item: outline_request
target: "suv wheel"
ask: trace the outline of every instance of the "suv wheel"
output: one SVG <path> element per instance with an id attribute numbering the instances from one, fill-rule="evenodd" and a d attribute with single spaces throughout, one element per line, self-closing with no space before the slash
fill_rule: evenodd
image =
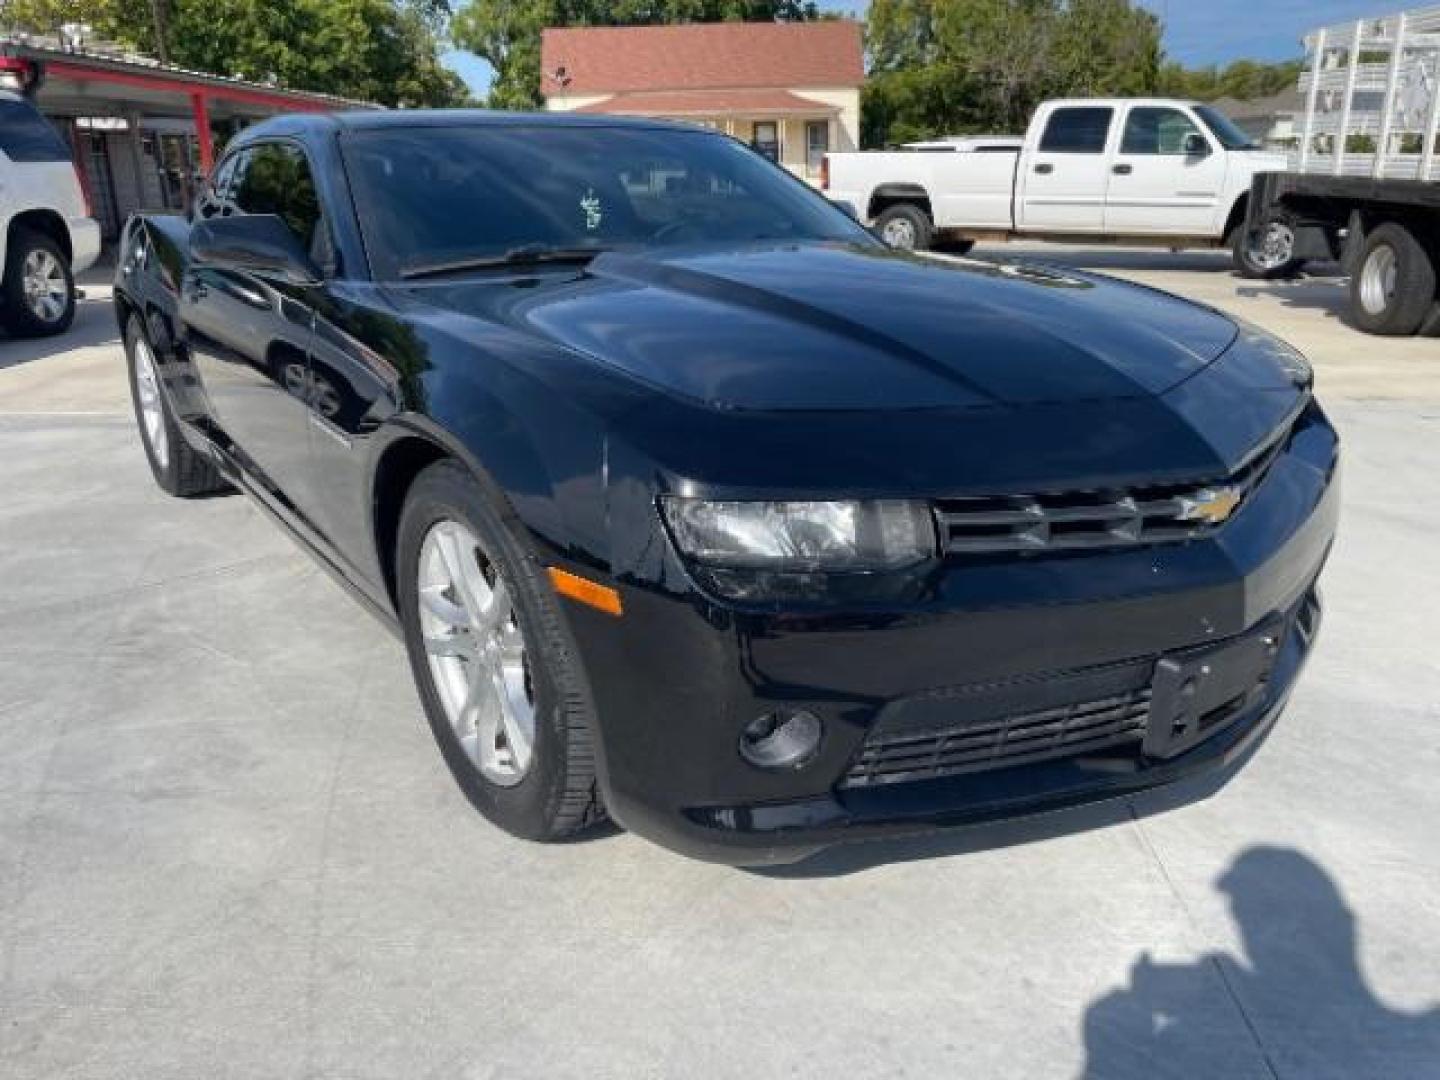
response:
<path id="1" fill-rule="evenodd" d="M 18 336 L 42 336 L 61 333 L 71 325 L 75 310 L 74 285 L 69 263 L 59 245 L 50 236 L 19 227 L 13 232 L 7 252 L 3 286 L 5 319 L 9 329 Z"/>
<path id="2" fill-rule="evenodd" d="M 496 510 L 501 503 L 468 470 L 451 460 L 428 467 L 412 485 L 401 517 L 396 564 L 400 615 L 412 670 L 432 732 L 453 775 L 465 795 L 484 816 L 513 835 L 551 841 L 576 832 L 606 817 L 597 786 L 590 695 L 545 569 L 520 537 L 521 527 Z"/>

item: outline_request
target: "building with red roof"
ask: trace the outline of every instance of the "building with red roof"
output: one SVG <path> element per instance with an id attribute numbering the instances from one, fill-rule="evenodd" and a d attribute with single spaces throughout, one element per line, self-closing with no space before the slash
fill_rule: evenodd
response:
<path id="1" fill-rule="evenodd" d="M 541 91 L 550 110 L 654 116 L 705 124 L 741 138 L 804 178 L 817 179 L 825 152 L 859 148 L 859 91 L 864 78 L 861 26 L 850 19 L 803 23 L 721 23 L 634 27 L 549 28 L 542 32 Z"/>

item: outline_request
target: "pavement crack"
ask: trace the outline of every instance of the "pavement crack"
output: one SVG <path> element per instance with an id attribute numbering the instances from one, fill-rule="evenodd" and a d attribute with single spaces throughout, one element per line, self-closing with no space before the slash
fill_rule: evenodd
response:
<path id="1" fill-rule="evenodd" d="M 1146 831 L 1133 803 L 1127 803 L 1127 809 L 1133 827 L 1143 848 L 1152 861 L 1180 909 L 1191 930 L 1198 938 L 1203 933 L 1184 895 Z M 1246 1009 L 1234 985 L 1217 957 L 1209 956 L 1209 961 L 1219 977 L 1219 981 L 1251 1039 L 1271 1080 L 1280 1080 L 1280 1075 L 1254 1021 Z"/>

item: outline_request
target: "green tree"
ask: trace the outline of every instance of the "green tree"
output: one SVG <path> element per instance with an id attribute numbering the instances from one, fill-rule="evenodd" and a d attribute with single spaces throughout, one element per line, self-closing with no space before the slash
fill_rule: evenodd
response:
<path id="1" fill-rule="evenodd" d="M 602 0 L 474 0 L 457 13 L 450 31 L 455 43 L 489 61 L 496 73 L 488 102 L 493 108 L 532 109 L 541 103 L 540 41 L 543 28 L 572 26 L 643 25 L 730 21 L 799 21 L 822 17 L 812 0 Z"/>
<path id="2" fill-rule="evenodd" d="M 871 0 L 866 19 L 866 44 L 871 74 L 906 71 L 933 64 L 938 59 L 935 23 L 936 0 Z"/>
<path id="3" fill-rule="evenodd" d="M 1243 100 L 1266 97 L 1296 86 L 1303 67 L 1303 61 L 1296 60 L 1273 64 L 1265 64 L 1248 60 L 1238 60 L 1222 69 L 1214 65 L 1191 69 L 1173 61 L 1163 64 L 1158 81 L 1159 91 L 1165 95 L 1208 101 L 1223 97 L 1232 97 Z"/>
<path id="4" fill-rule="evenodd" d="M 442 67 L 438 57 L 441 32 L 449 10 L 447 0 L 100 0 L 13 0 L 4 7 L 5 18 L 17 26 L 45 32 L 72 20 L 89 23 L 98 37 L 111 38 L 184 67 L 259 81 L 277 80 L 283 86 L 392 105 L 439 106 L 462 103 L 467 96 L 460 78 Z"/>

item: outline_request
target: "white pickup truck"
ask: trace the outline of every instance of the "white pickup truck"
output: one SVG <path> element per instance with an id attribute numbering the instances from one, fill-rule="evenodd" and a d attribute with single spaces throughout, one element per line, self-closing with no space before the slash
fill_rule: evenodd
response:
<path id="1" fill-rule="evenodd" d="M 1287 155 L 1264 152 L 1224 115 L 1208 105 L 1166 99 L 1087 99 L 1048 101 L 1037 110 L 1023 141 L 979 138 L 949 154 L 916 149 L 829 154 L 822 172 L 822 186 L 830 198 L 849 207 L 893 247 L 925 248 L 941 238 L 964 250 L 978 240 L 1021 238 L 1154 243 L 1172 247 L 1234 247 L 1237 269 L 1248 276 L 1277 276 L 1291 267 L 1275 264 L 1261 242 L 1247 244 L 1243 226 L 1253 175 L 1287 168 Z"/>

